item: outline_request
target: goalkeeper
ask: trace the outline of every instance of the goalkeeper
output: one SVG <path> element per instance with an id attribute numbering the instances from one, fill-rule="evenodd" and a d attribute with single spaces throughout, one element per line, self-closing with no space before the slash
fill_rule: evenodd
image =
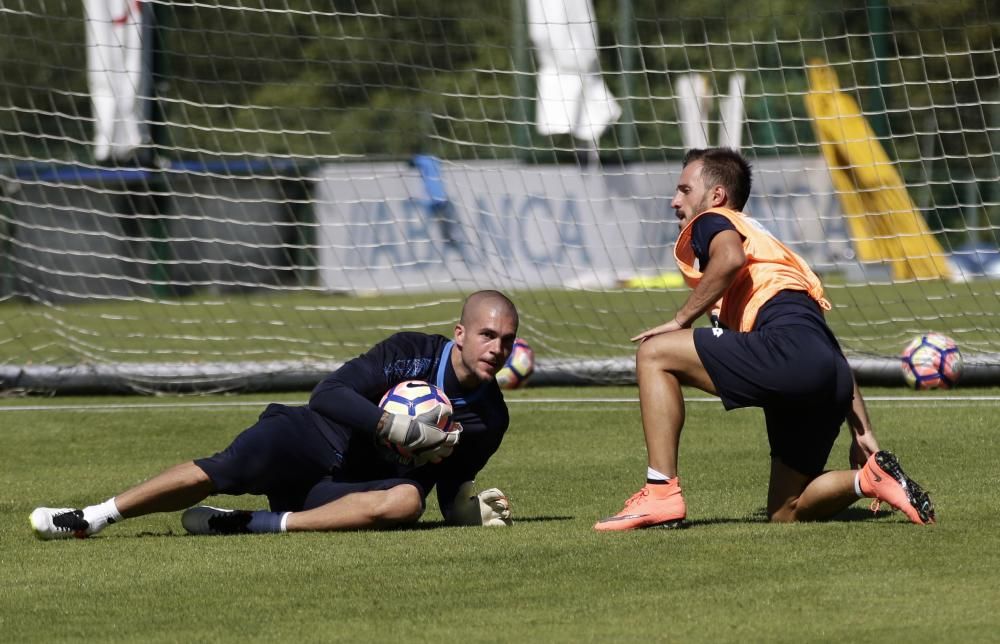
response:
<path id="1" fill-rule="evenodd" d="M 904 473 L 893 453 L 880 451 L 852 372 L 822 312 L 831 309 L 818 278 L 802 259 L 741 212 L 751 192 L 751 171 L 748 163 L 735 151 L 721 148 L 688 152 L 672 204 L 681 230 L 674 250 L 678 265 L 693 291 L 672 320 L 639 334 L 636 363 L 641 413 L 648 458 L 646 485 L 628 500 L 620 513 L 597 522 L 595 529 L 602 531 L 677 525 L 686 518 L 686 505 L 677 473 L 680 436 L 684 420 L 684 402 L 680 385 L 689 385 L 719 396 L 726 408 L 763 407 L 772 461 L 766 508 L 769 520 L 787 522 L 829 518 L 864 496 L 891 504 L 918 525 L 934 522 L 934 510 L 926 493 Z M 851 431 L 850 470 L 823 470 L 844 420 Z M 719 323 L 710 328 L 689 328 L 702 314 L 714 314 L 717 305 Z"/>
<path id="2" fill-rule="evenodd" d="M 511 518 L 508 498 L 496 488 L 474 494 L 474 479 L 499 447 L 509 424 L 509 413 L 494 377 L 509 355 L 518 329 L 518 313 L 512 301 L 496 290 L 476 291 L 466 299 L 452 338 L 415 332 L 399 332 L 346 363 L 318 384 L 306 406 L 269 405 L 254 425 L 240 433 L 227 448 L 209 457 L 181 463 L 102 503 L 80 509 L 36 507 L 29 518 L 35 534 L 42 539 L 90 537 L 112 523 L 152 513 L 185 510 L 181 522 L 190 533 L 205 534 L 382 529 L 416 522 L 424 512 L 427 495 L 436 487 L 439 506 L 448 524 L 510 526 Z M 405 380 L 424 380 L 439 386 L 453 403 L 456 431 L 446 432 L 410 417 L 383 412 L 376 403 L 388 389 Z M 256 494 L 268 497 L 270 511 L 230 510 L 196 504 L 214 494 Z M 407 458 L 384 446 L 385 441 L 400 447 Z"/>

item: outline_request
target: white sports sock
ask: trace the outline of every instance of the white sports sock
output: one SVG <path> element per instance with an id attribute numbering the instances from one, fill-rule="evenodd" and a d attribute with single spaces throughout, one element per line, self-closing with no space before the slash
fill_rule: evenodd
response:
<path id="1" fill-rule="evenodd" d="M 660 481 L 668 481 L 672 478 L 656 470 L 651 467 L 647 467 L 647 480 Z"/>
<path id="2" fill-rule="evenodd" d="M 95 534 L 110 524 L 116 523 L 124 520 L 115 503 L 114 497 L 100 504 L 89 506 L 83 509 L 83 517 L 89 524 L 88 534 Z"/>
<path id="3" fill-rule="evenodd" d="M 287 522 L 288 518 L 291 514 L 291 512 L 286 512 L 282 514 L 280 521 L 280 533 L 287 533 Z"/>
<path id="4" fill-rule="evenodd" d="M 855 475 L 854 480 L 854 490 L 856 494 L 860 498 L 864 498 L 864 495 L 861 490 L 860 482 L 861 470 L 858 470 Z"/>

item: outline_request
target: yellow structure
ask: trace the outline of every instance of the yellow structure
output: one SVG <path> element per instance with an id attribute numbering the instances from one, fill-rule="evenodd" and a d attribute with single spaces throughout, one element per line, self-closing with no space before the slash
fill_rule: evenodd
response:
<path id="1" fill-rule="evenodd" d="M 908 280 L 918 278 L 949 278 L 950 272 L 943 249 L 928 229 L 924 220 L 913 203 L 898 172 L 888 157 L 853 97 L 840 91 L 838 79 L 834 71 L 821 60 L 811 60 L 808 72 L 809 90 L 805 102 L 841 204 L 858 257 L 862 262 L 884 262 L 891 266 L 893 280 Z"/>
<path id="2" fill-rule="evenodd" d="M 685 281 L 683 276 L 680 272 L 674 271 L 668 271 L 659 275 L 647 276 L 637 276 L 621 280 L 619 284 L 622 288 L 635 289 L 675 289 L 685 286 Z"/>

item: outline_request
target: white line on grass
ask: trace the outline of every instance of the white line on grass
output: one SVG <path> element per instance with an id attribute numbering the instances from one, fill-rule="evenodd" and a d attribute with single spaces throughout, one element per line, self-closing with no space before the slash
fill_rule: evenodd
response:
<path id="1" fill-rule="evenodd" d="M 109 411 L 127 411 L 145 409 L 211 408 L 263 407 L 272 402 L 288 405 L 302 405 L 306 401 L 242 401 L 208 402 L 204 401 L 144 403 L 86 404 L 19 405 L 0 406 L 0 412 L 35 411 L 82 411 L 86 410 Z M 957 395 L 937 396 L 893 396 L 865 396 L 866 403 L 930 403 L 934 404 L 943 403 L 967 404 L 989 402 L 1000 402 L 1000 395 L 966 396 Z M 638 404 L 638 399 L 634 397 L 560 397 L 558 398 L 535 398 L 511 399 L 506 402 L 513 405 L 530 404 L 588 403 L 593 404 Z M 690 403 L 719 403 L 718 398 L 697 396 L 684 399 Z"/>

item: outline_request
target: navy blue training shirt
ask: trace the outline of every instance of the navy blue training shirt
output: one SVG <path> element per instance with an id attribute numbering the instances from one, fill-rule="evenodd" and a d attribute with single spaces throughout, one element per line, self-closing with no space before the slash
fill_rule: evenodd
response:
<path id="1" fill-rule="evenodd" d="M 691 237 L 691 246 L 699 262 L 699 269 L 702 273 L 706 270 L 709 260 L 709 250 L 711 242 L 715 235 L 726 230 L 736 230 L 735 226 L 723 215 L 708 213 L 694 219 Z"/>
<path id="2" fill-rule="evenodd" d="M 436 484 L 443 511 L 449 508 L 459 485 L 474 478 L 498 449 L 509 424 L 509 414 L 499 386 L 492 380 L 470 391 L 463 390 L 449 360 L 453 342 L 444 336 L 402 331 L 373 346 L 368 352 L 347 362 L 315 387 L 308 406 L 319 429 L 345 457 L 342 475 L 345 480 L 366 481 L 393 478 L 408 478 L 420 483 L 426 495 Z M 383 412 L 377 403 L 391 387 L 405 380 L 423 380 L 439 386 L 453 403 L 453 419 L 463 425 L 461 437 L 452 454 L 440 463 L 420 466 L 404 465 L 386 459 L 374 439 L 375 428 Z"/>

